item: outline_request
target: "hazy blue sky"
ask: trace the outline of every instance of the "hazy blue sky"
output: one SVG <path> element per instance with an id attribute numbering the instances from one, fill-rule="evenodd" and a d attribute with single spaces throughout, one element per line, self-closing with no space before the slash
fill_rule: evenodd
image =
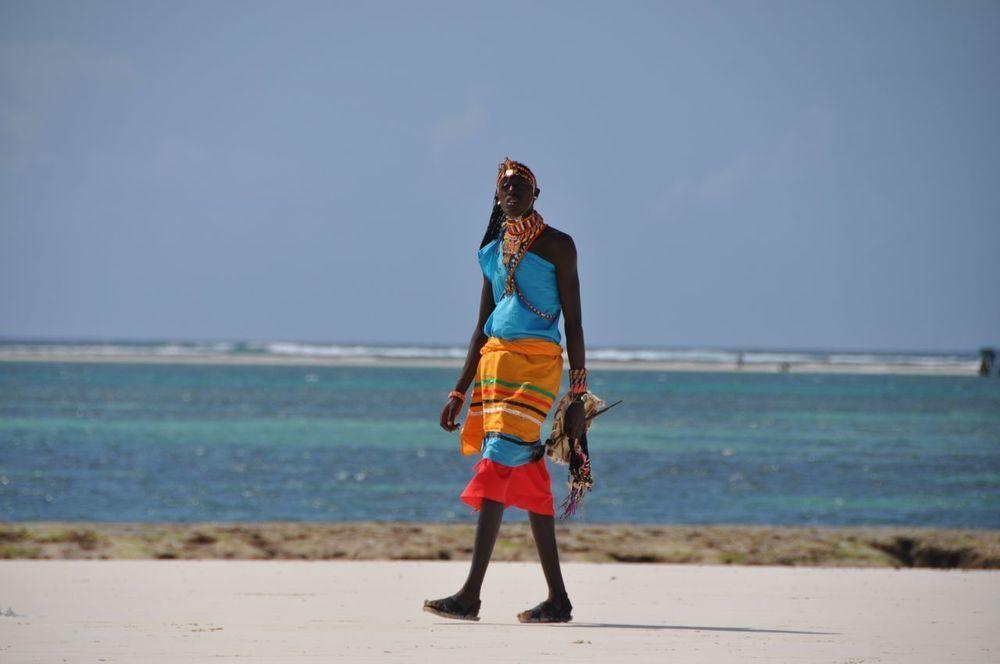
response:
<path id="1" fill-rule="evenodd" d="M 543 190 L 537 206 L 550 224 L 574 235 L 579 250 L 585 333 L 590 345 L 967 349 L 1000 341 L 1000 10 L 998 2 L 453 2 L 3 2 L 0 13 L 0 336 L 466 342 L 474 327 L 481 278 L 475 257 L 489 211 L 497 163 L 507 154 L 532 166 Z"/>

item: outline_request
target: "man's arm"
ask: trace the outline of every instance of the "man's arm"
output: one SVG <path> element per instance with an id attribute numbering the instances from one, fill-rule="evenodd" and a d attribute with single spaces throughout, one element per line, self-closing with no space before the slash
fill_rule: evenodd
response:
<path id="1" fill-rule="evenodd" d="M 555 256 L 556 278 L 562 309 L 566 339 L 567 353 L 571 370 L 585 368 L 585 350 L 580 295 L 579 278 L 577 268 L 577 254 L 575 244 L 571 236 L 564 234 L 560 239 Z"/>
<path id="2" fill-rule="evenodd" d="M 487 342 L 487 337 L 483 330 L 485 324 L 495 307 L 492 285 L 484 275 L 478 319 L 476 326 L 471 338 L 466 360 L 454 390 L 461 392 L 466 392 L 476 373 L 479 361 L 481 348 Z"/>
<path id="3" fill-rule="evenodd" d="M 484 276 L 477 324 L 471 338 L 464 366 L 455 385 L 455 391 L 466 393 L 476 374 L 478 367 L 481 349 L 488 339 L 483 330 L 485 323 L 495 307 L 493 292 L 491 282 Z M 442 412 L 440 426 L 448 431 L 453 431 L 458 428 L 454 421 L 461 410 L 462 401 L 454 397 L 449 399 Z"/>
<path id="4" fill-rule="evenodd" d="M 561 234 L 555 253 L 556 278 L 563 313 L 567 352 L 570 369 L 585 369 L 586 364 L 579 281 L 577 266 L 577 254 L 574 240 L 567 234 Z M 572 438 L 580 438 L 585 430 L 585 425 L 583 404 L 578 401 L 570 404 L 567 410 L 565 424 L 568 435 Z"/>

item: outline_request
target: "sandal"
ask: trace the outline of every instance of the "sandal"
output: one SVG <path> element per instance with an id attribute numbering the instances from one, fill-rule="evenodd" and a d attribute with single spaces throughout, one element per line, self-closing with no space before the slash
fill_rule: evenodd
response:
<path id="1" fill-rule="evenodd" d="M 447 597 L 442 599 L 428 600 L 424 600 L 423 610 L 437 615 L 442 617 L 463 620 L 476 621 L 480 620 L 478 613 L 481 605 L 481 600 L 478 600 L 468 608 L 463 607 L 459 602 L 452 597 Z"/>
<path id="2" fill-rule="evenodd" d="M 552 600 L 547 599 L 536 606 L 520 613 L 517 617 L 520 623 L 539 623 L 570 622 L 572 618 L 572 606 L 567 594 L 563 593 Z"/>

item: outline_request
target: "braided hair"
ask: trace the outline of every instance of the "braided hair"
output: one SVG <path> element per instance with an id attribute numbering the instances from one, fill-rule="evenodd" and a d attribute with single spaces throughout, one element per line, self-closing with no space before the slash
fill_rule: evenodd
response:
<path id="1" fill-rule="evenodd" d="M 498 199 L 495 198 L 491 214 L 480 248 L 484 247 L 500 235 L 502 228 L 502 224 L 505 216 Z"/>

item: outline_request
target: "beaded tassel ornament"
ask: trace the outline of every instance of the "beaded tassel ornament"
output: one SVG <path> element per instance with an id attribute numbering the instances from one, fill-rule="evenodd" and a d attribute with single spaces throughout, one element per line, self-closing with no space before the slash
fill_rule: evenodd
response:
<path id="1" fill-rule="evenodd" d="M 569 393 L 562 398 L 556 408 L 550 437 L 546 441 L 546 455 L 557 463 L 569 466 L 568 483 L 569 492 L 561 504 L 562 512 L 559 519 L 565 519 L 577 513 L 586 494 L 594 488 L 594 481 L 586 432 L 590 427 L 593 419 L 605 406 L 605 401 L 588 391 L 579 396 Z M 584 433 L 579 440 L 571 440 L 564 430 L 565 415 L 569 405 L 575 400 L 582 400 L 584 405 L 585 427 Z"/>

